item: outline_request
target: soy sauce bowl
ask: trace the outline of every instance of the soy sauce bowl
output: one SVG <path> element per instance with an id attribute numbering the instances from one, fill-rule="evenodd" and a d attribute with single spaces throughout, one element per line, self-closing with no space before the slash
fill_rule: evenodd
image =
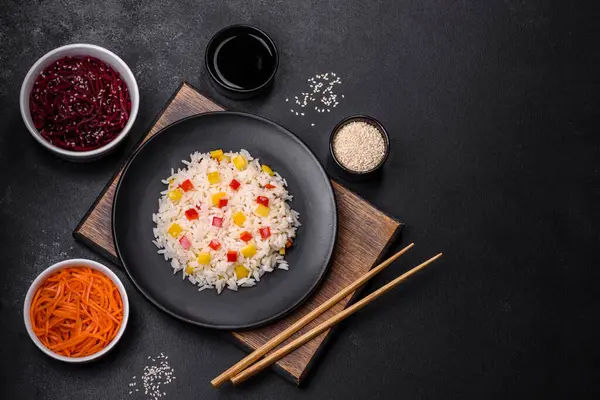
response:
<path id="1" fill-rule="evenodd" d="M 382 124 L 374 118 L 366 115 L 354 115 L 343 119 L 333 129 L 330 135 L 329 142 L 329 147 L 331 159 L 333 160 L 336 168 L 340 175 L 345 178 L 352 181 L 359 181 L 369 178 L 373 178 L 380 174 L 383 166 L 388 158 L 390 151 L 390 141 L 388 133 Z M 344 165 L 336 156 L 334 149 L 334 141 L 336 136 L 343 127 L 354 122 L 364 122 L 376 128 L 383 138 L 385 149 L 384 155 L 378 163 L 371 169 L 364 171 L 353 170 Z"/>
<path id="2" fill-rule="evenodd" d="M 220 93 L 230 98 L 240 100 L 252 98 L 267 93 L 272 87 L 279 63 L 279 53 L 273 40 L 263 31 L 253 26 L 247 25 L 232 25 L 219 31 L 210 39 L 205 52 L 205 65 L 214 86 Z"/>

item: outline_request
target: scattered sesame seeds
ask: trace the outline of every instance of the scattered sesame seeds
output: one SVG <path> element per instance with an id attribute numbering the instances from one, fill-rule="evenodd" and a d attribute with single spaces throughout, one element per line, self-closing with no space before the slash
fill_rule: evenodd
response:
<path id="1" fill-rule="evenodd" d="M 333 151 L 336 158 L 342 165 L 352 171 L 363 172 L 372 170 L 381 162 L 385 155 L 386 147 L 383 135 L 377 127 L 365 122 L 349 122 L 337 132 L 333 140 Z"/>
<path id="2" fill-rule="evenodd" d="M 335 72 L 329 72 L 318 74 L 307 79 L 309 90 L 305 92 L 301 92 L 300 96 L 293 96 L 296 106 L 303 108 L 311 107 L 318 113 L 330 112 L 340 104 L 340 99 L 345 97 L 343 94 L 340 95 L 336 93 L 336 87 L 342 83 L 341 79 Z M 290 113 L 303 117 L 307 114 L 304 112 L 298 112 L 290 108 Z M 285 102 L 290 100 L 286 97 Z"/>
<path id="3" fill-rule="evenodd" d="M 145 398 L 149 400 L 157 400 L 167 394 L 162 387 L 169 384 L 177 378 L 174 375 L 174 371 L 166 360 L 169 358 L 162 353 L 158 356 L 148 356 L 147 359 L 153 362 L 145 366 L 144 366 L 141 378 L 142 384 L 144 391 Z M 129 394 L 133 394 L 133 389 L 137 384 L 137 376 L 133 376 L 132 380 L 129 384 L 130 389 Z M 139 389 L 135 387 L 135 392 L 139 392 Z"/>

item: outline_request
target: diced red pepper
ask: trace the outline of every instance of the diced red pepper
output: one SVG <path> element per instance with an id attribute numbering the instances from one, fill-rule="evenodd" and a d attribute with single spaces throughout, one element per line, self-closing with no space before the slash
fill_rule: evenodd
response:
<path id="1" fill-rule="evenodd" d="M 259 232 L 262 238 L 266 240 L 267 238 L 271 236 L 270 228 L 268 227 L 263 227 L 259 229 Z"/>
<path id="2" fill-rule="evenodd" d="M 191 244 L 191 243 L 188 238 L 184 235 L 179 240 L 179 242 L 182 246 L 184 250 L 188 250 L 190 248 Z"/>
<path id="3" fill-rule="evenodd" d="M 188 220 L 195 220 L 199 218 L 199 214 L 198 213 L 195 209 L 192 208 L 185 211 L 185 215 Z"/>
<path id="4" fill-rule="evenodd" d="M 212 220 L 212 225 L 216 227 L 222 227 L 223 222 L 223 218 L 218 217 L 214 216 Z"/>
<path id="5" fill-rule="evenodd" d="M 240 234 L 240 239 L 246 242 L 250 241 L 252 238 L 252 234 L 247 231 L 245 231 Z"/>
<path id="6" fill-rule="evenodd" d="M 287 243 L 286 241 L 286 248 L 288 248 L 292 246 L 292 244 L 293 244 L 291 239 L 288 239 Z"/>
<path id="7" fill-rule="evenodd" d="M 264 187 L 267 189 L 273 189 L 277 187 L 271 184 L 266 184 Z"/>
<path id="8" fill-rule="evenodd" d="M 191 190 L 195 187 L 189 179 L 187 179 L 180 184 L 179 187 L 186 192 Z"/>
<path id="9" fill-rule="evenodd" d="M 221 244 L 218 240 L 214 239 L 213 238 L 209 244 L 209 248 L 210 247 L 214 250 L 218 250 L 220 248 Z"/>
<path id="10" fill-rule="evenodd" d="M 256 202 L 265 206 L 266 207 L 270 206 L 269 205 L 269 199 L 267 197 L 263 196 L 258 196 Z"/>
<path id="11" fill-rule="evenodd" d="M 228 203 L 228 199 L 219 199 L 219 201 L 218 208 L 222 208 L 226 206 Z"/>
<path id="12" fill-rule="evenodd" d="M 241 184 L 235 179 L 234 179 L 230 182 L 229 186 L 235 191 L 237 191 L 239 188 Z"/>
<path id="13" fill-rule="evenodd" d="M 227 261 L 230 262 L 236 262 L 237 260 L 237 252 L 232 250 L 229 250 L 227 253 Z"/>

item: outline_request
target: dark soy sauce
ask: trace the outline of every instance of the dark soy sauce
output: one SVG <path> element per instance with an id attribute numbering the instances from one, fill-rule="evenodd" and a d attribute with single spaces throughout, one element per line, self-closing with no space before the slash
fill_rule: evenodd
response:
<path id="1" fill-rule="evenodd" d="M 229 37 L 219 44 L 215 51 L 213 59 L 213 65 L 219 80 L 225 85 L 233 89 L 240 90 L 248 90 L 257 88 L 266 82 L 271 76 L 275 67 L 275 55 L 272 50 L 263 39 L 255 35 L 247 33 Z"/>

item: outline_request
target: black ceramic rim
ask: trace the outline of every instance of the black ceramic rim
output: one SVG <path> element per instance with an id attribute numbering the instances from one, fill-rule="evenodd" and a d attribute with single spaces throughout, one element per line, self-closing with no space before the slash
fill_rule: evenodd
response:
<path id="1" fill-rule="evenodd" d="M 331 258 L 337 240 L 338 228 L 337 204 L 331 182 L 324 168 L 312 150 L 298 137 L 282 126 L 266 118 L 247 113 L 227 111 L 214 111 L 189 116 L 166 126 L 142 144 L 134 153 L 127 162 L 116 186 L 111 215 L 112 219 L 111 227 L 116 253 L 124 268 L 129 279 L 140 293 L 152 304 L 162 311 L 178 319 L 193 325 L 220 330 L 241 330 L 260 327 L 279 319 L 289 314 L 309 299 L 324 279 L 330 267 Z M 323 175 L 327 184 L 334 209 L 333 220 L 333 231 L 334 239 L 327 250 L 326 262 L 313 286 L 309 289 L 303 297 L 286 309 L 274 315 L 254 323 L 239 325 L 223 325 L 200 322 L 186 318 L 166 308 L 144 290 L 133 277 L 126 263 L 122 258 L 119 244 L 116 239 L 115 214 L 117 202 L 123 179 L 127 174 L 129 168 L 138 155 L 142 152 L 149 143 L 170 129 L 189 120 L 213 114 L 227 114 L 253 118 L 274 126 L 281 132 L 287 135 L 309 154 L 314 160 Z"/>
<path id="2" fill-rule="evenodd" d="M 237 24 L 225 27 L 214 34 L 209 41 L 205 49 L 205 67 L 214 83 L 215 83 L 225 90 L 237 93 L 244 93 L 244 94 L 256 92 L 261 90 L 272 83 L 278 69 L 279 61 L 279 53 L 276 44 L 268 34 L 255 26 L 242 24 Z M 212 47 L 214 47 L 216 38 L 230 30 L 242 28 L 257 33 L 264 39 L 267 41 L 274 51 L 275 61 L 275 65 L 271 74 L 265 82 L 259 86 L 249 89 L 237 89 L 223 84 L 214 74 L 209 62 L 208 56 Z"/>
<path id="3" fill-rule="evenodd" d="M 337 165 L 339 167 L 346 172 L 356 175 L 365 175 L 376 171 L 382 167 L 388 158 L 390 151 L 390 141 L 388 133 L 382 124 L 375 118 L 365 115 L 354 115 L 345 118 L 334 127 L 330 136 L 329 143 L 330 154 Z M 356 122 L 361 121 L 369 124 L 377 128 L 384 140 L 385 144 L 385 153 L 381 161 L 372 169 L 365 171 L 357 171 L 349 169 L 340 162 L 335 155 L 333 147 L 333 140 L 342 127 L 352 122 Z"/>

